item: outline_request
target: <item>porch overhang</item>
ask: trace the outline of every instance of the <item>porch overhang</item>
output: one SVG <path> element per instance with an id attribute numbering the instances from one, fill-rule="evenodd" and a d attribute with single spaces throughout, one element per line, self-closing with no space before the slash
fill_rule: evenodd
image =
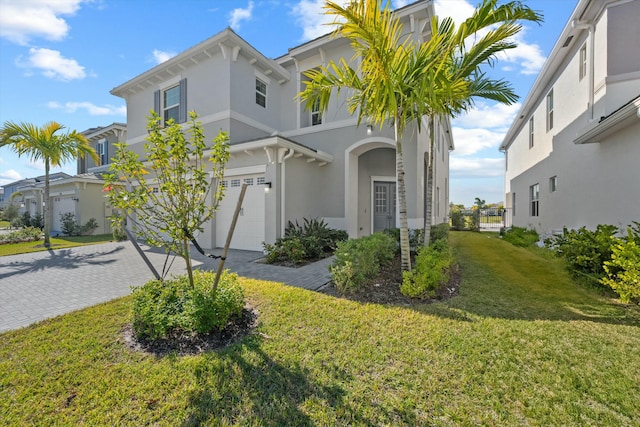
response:
<path id="1" fill-rule="evenodd" d="M 265 153 L 269 163 L 282 163 L 283 159 L 293 158 L 303 158 L 309 163 L 314 163 L 321 167 L 333 162 L 333 156 L 327 153 L 306 146 L 286 138 L 279 136 L 272 136 L 266 138 L 234 144 L 230 146 L 230 152 L 232 156 L 243 153 L 249 155 L 253 155 L 259 153 Z"/>
<path id="2" fill-rule="evenodd" d="M 610 136 L 631 125 L 640 121 L 640 98 L 639 96 L 608 116 L 602 117 L 597 124 L 583 131 L 574 141 L 575 144 L 580 144 L 599 143 L 603 142 Z"/>

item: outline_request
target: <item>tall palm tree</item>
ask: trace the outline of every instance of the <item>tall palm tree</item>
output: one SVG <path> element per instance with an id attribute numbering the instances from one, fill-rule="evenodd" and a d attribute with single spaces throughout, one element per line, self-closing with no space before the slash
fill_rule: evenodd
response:
<path id="1" fill-rule="evenodd" d="M 335 16 L 333 37 L 343 37 L 349 40 L 355 54 L 348 63 L 344 58 L 338 62 L 330 61 L 326 65 L 306 72 L 306 87 L 299 95 L 309 109 L 314 103 L 323 111 L 327 109 L 332 92 L 347 89 L 351 95 L 347 101 L 348 112 L 357 115 L 359 125 L 364 120 L 382 127 L 386 123 L 393 123 L 396 148 L 396 166 L 400 223 L 402 269 L 411 270 L 402 144 L 402 137 L 407 126 L 414 123 L 420 132 L 422 118 L 429 116 L 429 128 L 433 127 L 436 115 L 454 116 L 470 108 L 476 98 L 485 98 L 508 104 L 515 103 L 517 96 L 508 82 L 488 78 L 480 67 L 492 64 L 499 53 L 517 46 L 509 39 L 521 30 L 520 20 L 542 21 L 541 15 L 516 1 L 498 5 L 496 0 L 484 0 L 470 17 L 456 29 L 450 17 L 439 21 L 435 16 L 431 22 L 432 32 L 430 40 L 421 43 L 412 37 L 403 35 L 401 22 L 390 8 L 388 3 L 381 0 L 352 0 L 345 6 L 328 0 L 324 6 L 326 14 Z M 434 148 L 434 136 L 431 130 L 426 188 L 425 241 L 428 245 L 431 222 L 433 171 L 431 156 Z"/>
<path id="2" fill-rule="evenodd" d="M 49 200 L 50 188 L 49 175 L 51 167 L 58 167 L 70 160 L 87 155 L 91 156 L 98 165 L 99 157 L 83 135 L 75 131 L 60 133 L 65 127 L 52 120 L 41 127 L 28 123 L 5 122 L 0 129 L 0 147 L 8 146 L 20 156 L 25 155 L 29 157 L 31 161 L 44 161 L 45 166 L 44 215 L 44 223 L 45 247 L 50 247 L 50 216 L 49 212 L 50 206 Z"/>

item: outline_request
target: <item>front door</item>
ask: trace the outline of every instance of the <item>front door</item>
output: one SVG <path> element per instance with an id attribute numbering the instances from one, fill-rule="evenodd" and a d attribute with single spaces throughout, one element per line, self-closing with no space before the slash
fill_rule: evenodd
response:
<path id="1" fill-rule="evenodd" d="M 373 232 L 383 231 L 383 230 L 396 227 L 396 184 L 393 182 L 388 182 L 374 181 L 373 202 Z"/>

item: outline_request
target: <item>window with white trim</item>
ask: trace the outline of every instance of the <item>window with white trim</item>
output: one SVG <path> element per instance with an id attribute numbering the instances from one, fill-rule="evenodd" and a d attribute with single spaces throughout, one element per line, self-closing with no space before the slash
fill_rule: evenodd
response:
<path id="1" fill-rule="evenodd" d="M 530 149 L 533 148 L 534 144 L 534 120 L 533 116 L 532 116 L 529 121 L 529 147 Z"/>
<path id="2" fill-rule="evenodd" d="M 554 193 L 557 189 L 557 176 L 554 176 L 550 178 L 549 181 L 550 192 Z"/>
<path id="3" fill-rule="evenodd" d="M 163 114 L 164 122 L 167 123 L 171 118 L 177 123 L 179 123 L 180 90 L 180 86 L 177 85 L 168 89 L 163 92 Z"/>
<path id="4" fill-rule="evenodd" d="M 241 185 L 241 180 L 239 179 L 231 179 L 230 181 L 230 185 L 232 188 L 235 187 L 240 187 Z"/>
<path id="5" fill-rule="evenodd" d="M 107 140 L 105 139 L 101 139 L 96 145 L 96 152 L 99 158 L 100 165 L 105 165 L 108 163 L 107 156 Z"/>
<path id="6" fill-rule="evenodd" d="M 586 43 L 580 48 L 579 55 L 579 80 L 581 80 L 586 76 L 587 70 L 587 52 Z"/>
<path id="7" fill-rule="evenodd" d="M 546 98 L 547 123 L 547 131 L 551 130 L 553 128 L 554 120 L 554 96 L 553 89 L 551 89 Z"/>
<path id="8" fill-rule="evenodd" d="M 257 77 L 255 82 L 256 90 L 256 104 L 266 108 L 267 90 L 267 86 L 265 82 L 258 78 Z"/>
<path id="9" fill-rule="evenodd" d="M 530 216 L 534 216 L 535 217 L 539 216 L 539 184 L 537 183 L 531 186 L 530 187 Z"/>
<path id="10" fill-rule="evenodd" d="M 313 126 L 322 124 L 322 112 L 320 108 L 320 99 L 317 99 L 313 104 L 311 110 L 311 125 Z"/>
<path id="11" fill-rule="evenodd" d="M 258 177 L 257 179 L 257 183 L 255 184 L 260 185 L 264 185 L 266 181 L 265 178 L 266 177 Z"/>
<path id="12" fill-rule="evenodd" d="M 254 184 L 254 179 L 252 178 L 246 178 L 242 181 L 245 181 L 243 182 L 249 186 L 253 186 Z"/>

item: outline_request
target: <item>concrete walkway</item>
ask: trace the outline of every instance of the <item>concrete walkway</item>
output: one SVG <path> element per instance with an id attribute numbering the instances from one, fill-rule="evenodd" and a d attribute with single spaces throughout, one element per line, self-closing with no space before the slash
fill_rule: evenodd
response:
<path id="1" fill-rule="evenodd" d="M 0 332 L 20 328 L 42 320 L 124 296 L 130 294 L 130 286 L 139 286 L 154 277 L 130 242 L 112 242 L 108 243 L 19 255 L 0 257 Z M 333 261 L 329 258 L 300 268 L 283 267 L 254 262 L 262 257 L 260 252 L 230 250 L 224 267 L 245 277 L 279 282 L 315 291 L 331 280 L 327 266 Z M 165 253 L 142 246 L 157 270 L 161 272 L 166 258 Z M 196 253 L 194 257 L 194 268 L 216 270 L 219 261 L 204 257 Z M 168 274 L 181 274 L 186 271 L 182 258 L 176 257 Z M 213 254 L 221 254 L 220 249 Z"/>

